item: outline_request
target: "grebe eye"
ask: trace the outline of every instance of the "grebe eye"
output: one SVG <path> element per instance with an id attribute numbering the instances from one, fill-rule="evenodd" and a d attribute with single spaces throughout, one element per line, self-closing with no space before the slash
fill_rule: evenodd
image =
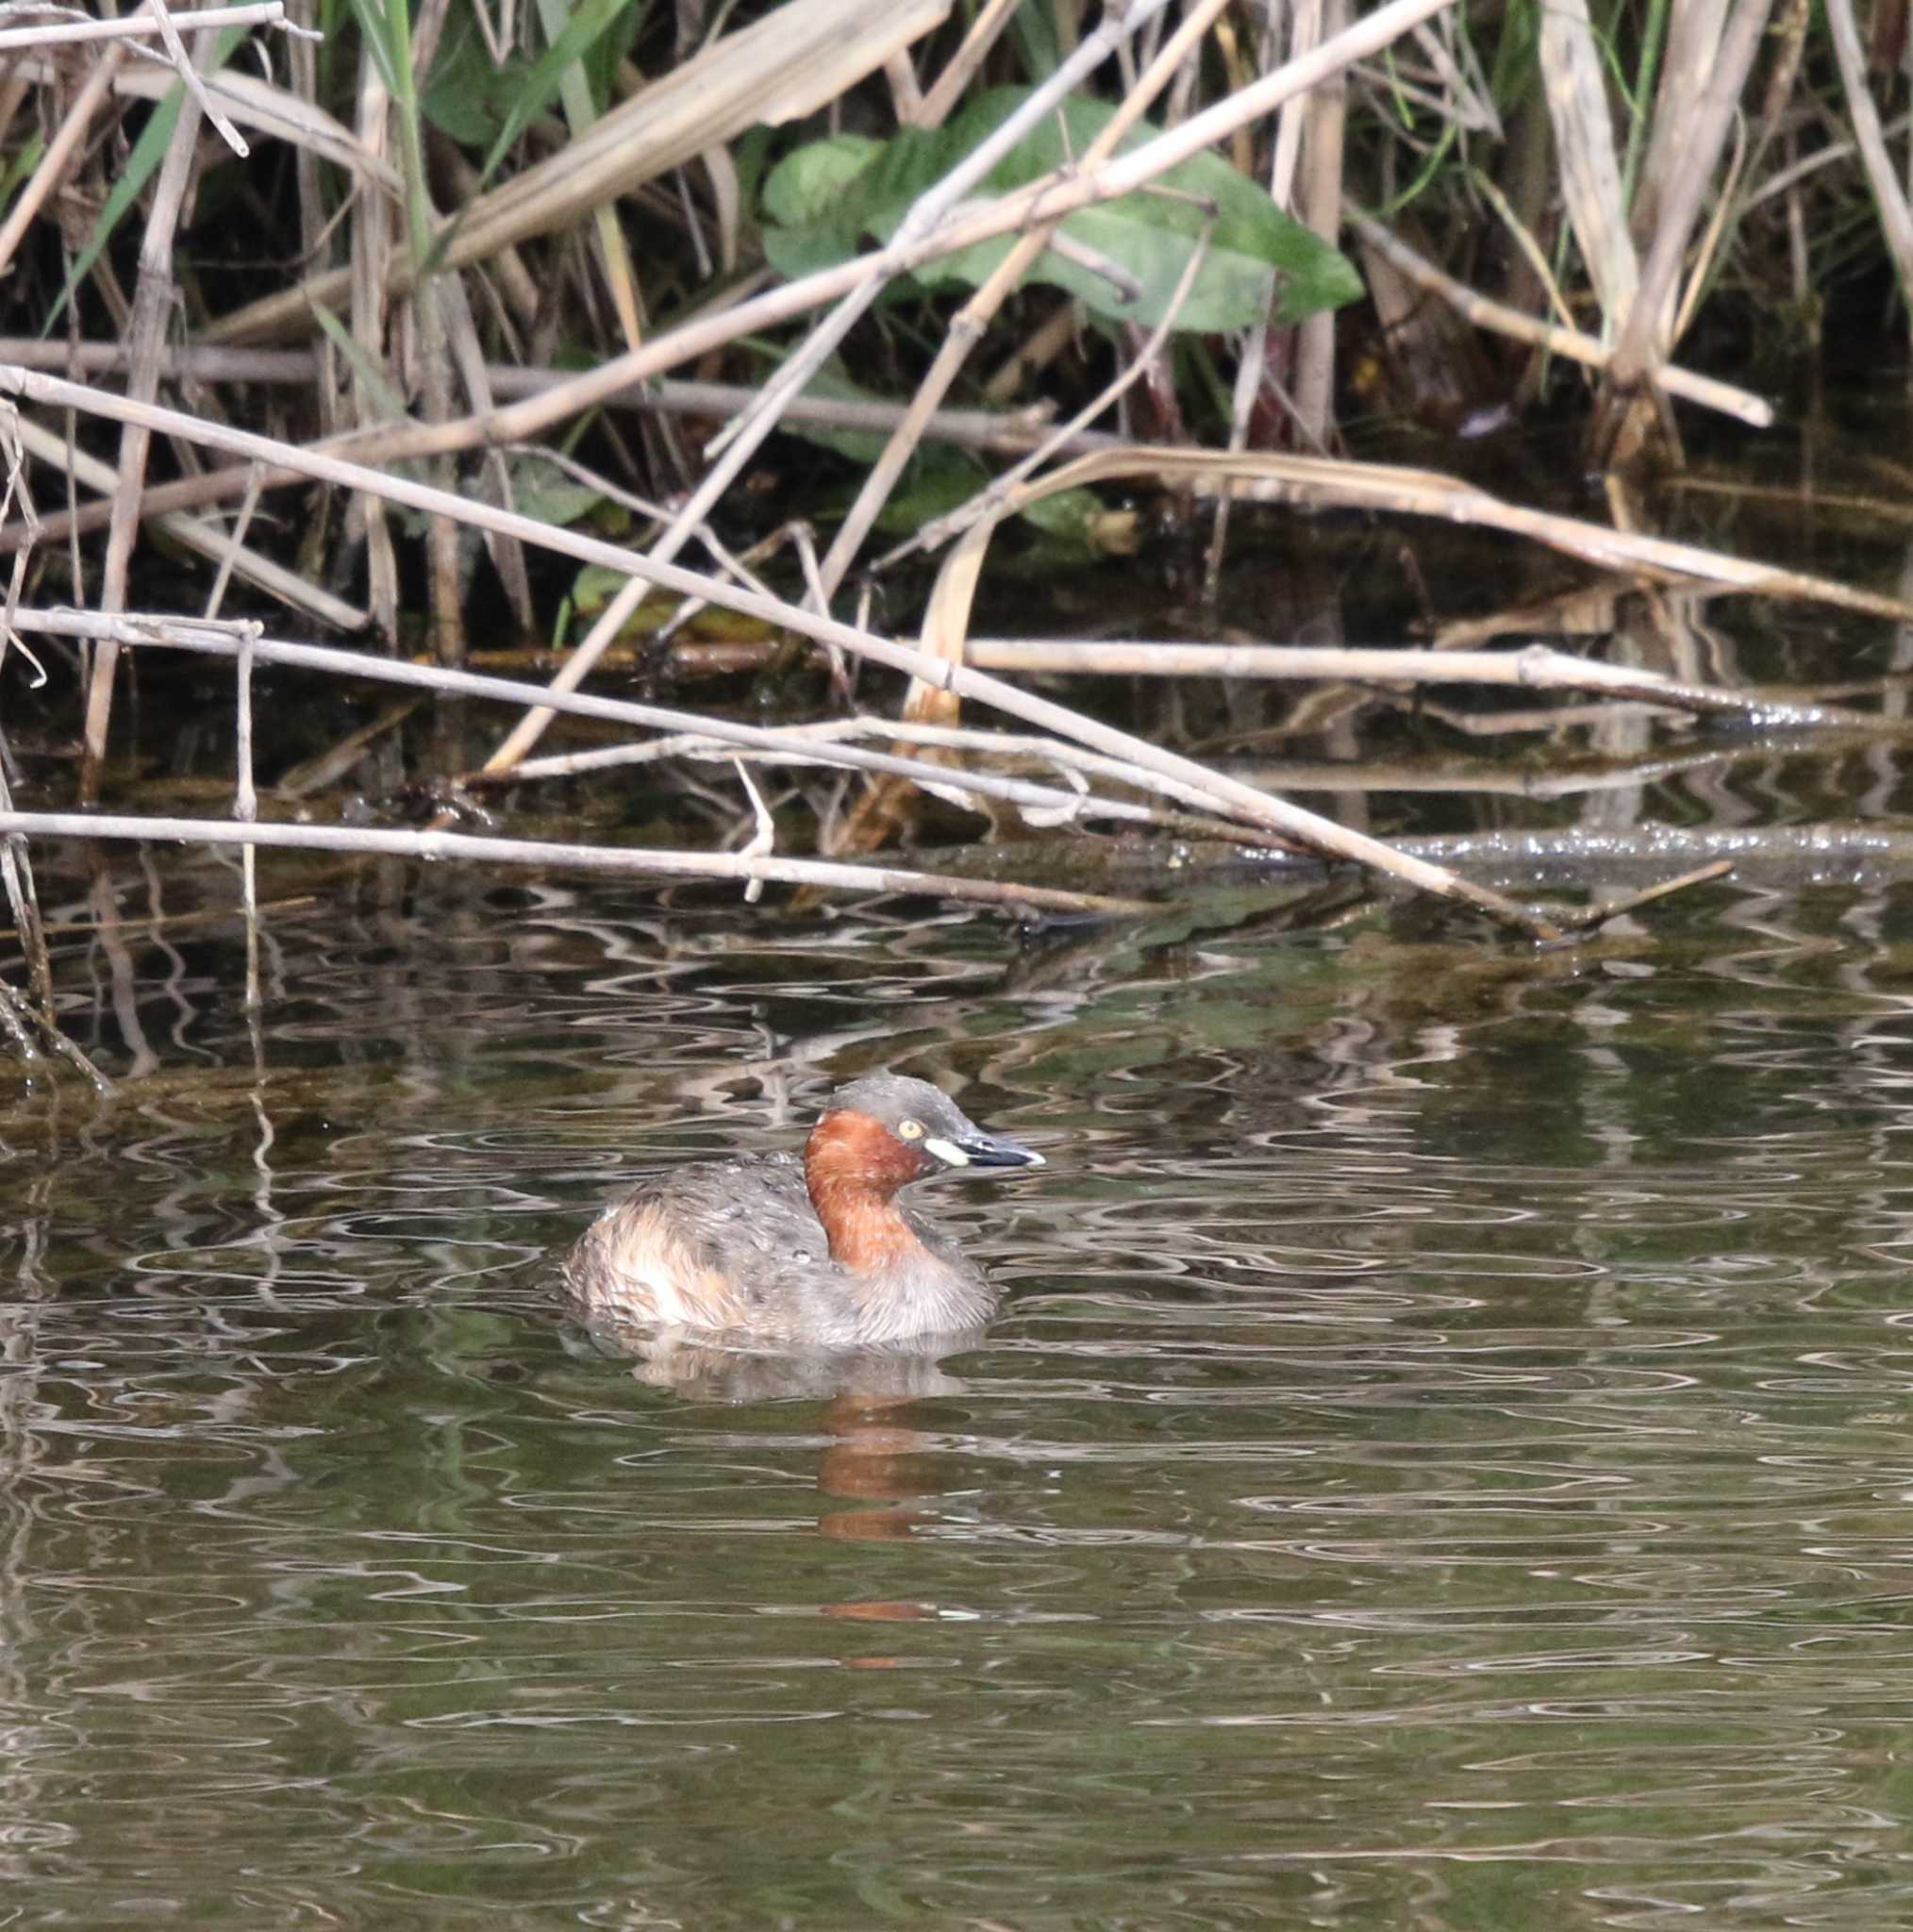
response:
<path id="1" fill-rule="evenodd" d="M 899 1124 L 898 1132 L 902 1139 L 913 1141 L 923 1138 L 924 1131 L 923 1124 L 914 1119 L 907 1119 Z"/>

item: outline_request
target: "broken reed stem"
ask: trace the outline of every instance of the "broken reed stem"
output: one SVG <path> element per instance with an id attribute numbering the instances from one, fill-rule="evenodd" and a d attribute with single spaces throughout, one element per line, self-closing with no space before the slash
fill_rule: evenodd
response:
<path id="1" fill-rule="evenodd" d="M 635 848 L 582 847 L 561 842 L 491 838 L 459 833 L 86 813 L 46 813 L 0 810 L 0 838 L 20 833 L 29 837 L 252 846 L 435 861 L 457 860 L 648 877 L 782 883 L 870 892 L 940 896 L 976 904 L 1070 913 L 1129 917 L 1157 909 L 1146 901 L 951 876 L 884 866 L 858 866 L 770 855 L 698 854 Z"/>
<path id="2" fill-rule="evenodd" d="M 707 517 L 782 417 L 782 406 L 806 387 L 889 284 L 890 276 L 878 271 L 855 283 L 706 452 L 716 460 L 649 552 L 651 561 L 671 562 Z M 988 174 L 1128 33 L 1166 4 L 1166 0 L 1134 0 L 1123 14 L 1112 13 L 990 135 L 912 204 L 895 234 L 896 244 L 936 235 L 947 217 Z M 553 680 L 554 691 L 574 690 L 615 641 L 650 591 L 640 574 L 635 574 L 609 603 Z M 487 772 L 509 771 L 540 739 L 555 713 L 541 707 L 526 713 L 486 762 Z M 908 430 L 908 417 L 890 439 L 892 451 Z M 827 609 L 827 596 L 819 595 L 818 609 Z"/>
<path id="3" fill-rule="evenodd" d="M 168 60 L 190 98 L 236 157 L 242 159 L 250 157 L 250 146 L 232 123 L 213 103 L 179 32 L 173 20 L 164 0 L 146 0 L 146 9 L 157 22 Z"/>
<path id="4" fill-rule="evenodd" d="M 1020 237 L 1000 264 L 971 295 L 947 329 L 945 340 L 912 400 L 909 412 L 894 431 L 863 483 L 820 568 L 824 608 L 844 579 L 922 438 L 925 422 L 941 403 L 1005 302 L 1056 237 L 1056 225 L 1036 225 Z M 1187 53 L 1206 32 L 1227 0 L 1199 0 L 1133 87 L 1126 90 L 1121 107 L 1095 137 L 1077 165 L 1092 170 L 1114 154 L 1122 139 L 1172 79 Z M 1147 369 L 1182 308 L 1207 251 L 1214 225 L 1212 217 L 1192 252 L 1164 315 L 1142 354 L 1135 358 L 1117 395 Z M 1071 426 L 1085 426 L 1107 405 L 1102 399 Z M 1023 460 L 1032 468 L 1041 458 L 1034 454 Z M 1144 9 L 1131 9 L 1139 25 Z"/>
<path id="5" fill-rule="evenodd" d="M 1137 353 L 1130 357 L 1104 390 L 1051 436 L 994 478 L 958 508 L 925 524 L 912 536 L 876 559 L 875 569 L 887 569 L 920 550 L 926 554 L 997 509 L 1015 488 L 1114 404 L 1150 370 L 1164 344 L 1206 259 L 1215 225 L 1212 219 L 1205 225 L 1157 326 Z M 959 372 L 963 358 L 958 356 L 947 375 L 950 381 Z M 978 334 L 989 317 L 981 313 L 975 320 Z M 1018 259 L 1014 252 L 1004 266 Z"/>
<path id="6" fill-rule="evenodd" d="M 184 33 L 218 27 L 266 25 L 287 26 L 282 0 L 251 0 L 251 4 L 214 7 L 174 12 L 168 24 L 149 12 L 139 12 L 123 19 L 63 20 L 42 26 L 0 29 L 0 53 L 104 40 L 124 41 L 164 37 L 169 29 Z"/>
<path id="7" fill-rule="evenodd" d="M 542 692 L 538 685 L 358 653 L 263 640 L 252 625 L 210 625 L 191 620 L 109 619 L 84 613 L 22 611 L 16 614 L 16 628 L 70 637 L 108 638 L 125 646 L 155 646 L 225 657 L 248 652 L 258 661 L 523 707 Z M 722 747 L 773 758 L 795 750 L 797 762 L 826 762 L 809 727 L 758 727 L 629 701 L 578 693 L 559 693 L 550 701 L 568 714 L 674 734 L 636 749 L 613 748 L 615 756 L 587 753 L 569 762 L 578 771 L 701 747 Z M 961 771 L 841 744 L 829 750 L 827 761 L 842 768 L 909 777 L 995 797 L 1040 811 L 1106 818 L 1147 818 L 1146 808 L 1022 780 Z M 1203 813 L 1228 817 L 1227 808 L 1204 788 L 1177 783 L 1123 759 L 1088 755 L 1083 767 L 1140 791 L 1173 799 Z M 949 741 L 919 727 L 859 720 L 869 735 L 919 737 L 927 743 Z M 509 783 L 518 774 L 477 774 L 477 780 Z M 1066 760 L 1073 748 L 1058 743 L 1054 754 Z M 1267 830 L 1256 829 L 1256 840 L 1268 843 Z"/>
<path id="8" fill-rule="evenodd" d="M 1482 295 L 1436 267 L 1383 225 L 1349 203 L 1344 204 L 1345 218 L 1363 242 L 1392 263 L 1406 278 L 1444 301 L 1472 325 L 1600 370 L 1606 370 L 1614 352 L 1607 345 L 1581 332 L 1543 322 Z M 1765 399 L 1728 384 L 1663 362 L 1650 372 L 1652 381 L 1672 395 L 1730 416 L 1754 427 L 1771 427 L 1775 418 L 1772 407 Z"/>
<path id="9" fill-rule="evenodd" d="M 241 824 L 255 823 L 258 813 L 253 753 L 253 666 L 258 642 L 257 626 L 247 625 L 238 639 L 236 672 L 236 780 L 233 817 Z M 248 843 L 241 850 L 241 895 L 247 942 L 245 1003 L 249 1009 L 261 1006 L 258 968 L 259 949 L 256 847 Z"/>
<path id="10" fill-rule="evenodd" d="M 1209 644 L 1105 641 L 1083 643 L 985 638 L 969 641 L 965 660 L 984 669 L 1042 675 L 1212 676 L 1418 685 L 1456 683 L 1559 691 L 1593 691 L 1701 715 L 1732 716 L 1755 724 L 1798 726 L 1848 725 L 1865 723 L 1851 713 L 1683 683 L 1656 673 L 1593 662 L 1538 644 L 1508 651 L 1435 651 L 1407 648 Z"/>
<path id="11" fill-rule="evenodd" d="M 650 580 L 683 596 L 708 595 L 712 601 L 921 679 L 1207 792 L 1224 812 L 1319 854 L 1364 865 L 1451 902 L 1466 904 L 1529 938 L 1553 938 L 1560 930 L 1551 920 L 1457 875 L 1401 855 L 1381 841 L 1235 781 L 1131 735 L 989 676 L 778 600 L 769 599 L 635 555 L 614 544 L 543 525 L 394 475 L 287 447 L 264 438 L 109 395 L 61 380 L 0 364 L 0 391 L 125 421 L 136 415 L 154 425 L 250 458 L 274 461 L 373 496 L 517 536 L 580 559 Z"/>
<path id="12" fill-rule="evenodd" d="M 140 248 L 138 275 L 128 336 L 130 355 L 127 399 L 150 405 L 158 388 L 158 355 L 165 341 L 173 288 L 172 258 L 176 226 L 195 153 L 200 116 L 197 95 L 182 99 L 158 176 Z M 118 613 L 125 610 L 127 574 L 139 529 L 151 429 L 138 418 L 123 418 L 118 485 L 114 495 L 99 600 L 105 612 Z M 82 803 L 96 798 L 106 754 L 117 664 L 117 646 L 104 641 L 94 655 L 87 692 L 80 783 Z"/>

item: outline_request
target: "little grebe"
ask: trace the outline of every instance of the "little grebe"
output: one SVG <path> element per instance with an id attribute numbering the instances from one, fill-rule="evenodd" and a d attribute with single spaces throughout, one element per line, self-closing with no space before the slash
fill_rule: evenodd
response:
<path id="1" fill-rule="evenodd" d="M 807 1139 L 801 1162 L 791 1155 L 749 1156 L 695 1164 L 641 1186 L 594 1222 L 565 1260 L 567 1280 L 590 1312 L 626 1322 L 723 1331 L 771 1341 L 841 1349 L 973 1327 L 989 1318 L 996 1297 L 978 1269 L 895 1196 L 907 1185 L 941 1171 L 1042 1166 L 1042 1157 L 1010 1140 L 984 1133 L 935 1087 L 913 1078 L 880 1074 L 859 1079 L 836 1091 Z"/>

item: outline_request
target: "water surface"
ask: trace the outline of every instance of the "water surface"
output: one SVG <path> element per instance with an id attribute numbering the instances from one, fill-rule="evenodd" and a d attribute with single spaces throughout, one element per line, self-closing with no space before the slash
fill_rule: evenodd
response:
<path id="1" fill-rule="evenodd" d="M 45 1078 L 15 1094 L 5 1139 L 5 1533 L 0 1560 L 0 1918 L 8 1925 L 1165 1926 L 1881 1925 L 1911 1913 L 1903 1742 L 1913 1544 L 1908 1262 L 1913 1254 L 1913 1046 L 1904 891 L 1705 889 L 1656 919 L 1654 940 L 1547 957 L 1361 920 L 1324 935 L 1028 938 L 992 922 L 886 907 L 806 918 L 590 886 L 492 886 L 413 874 L 270 916 L 265 1010 L 247 1015 L 238 928 L 216 917 L 60 957 L 75 1028 L 125 1080 L 106 1104 Z M 621 1181 L 722 1146 L 790 1144 L 832 1082 L 884 1064 L 928 1076 L 1051 1158 L 1040 1175 L 937 1196 L 1007 1291 L 991 1333 L 907 1388 L 800 1386 L 637 1362 L 568 1317 L 552 1257 Z M 226 891 L 203 867 L 164 860 L 171 911 Z"/>

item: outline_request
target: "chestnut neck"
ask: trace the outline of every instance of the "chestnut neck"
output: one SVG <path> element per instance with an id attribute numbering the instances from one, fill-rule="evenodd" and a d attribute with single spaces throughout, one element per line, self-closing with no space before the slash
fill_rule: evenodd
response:
<path id="1" fill-rule="evenodd" d="M 873 1273 L 927 1252 L 895 1203 L 897 1191 L 927 1171 L 924 1158 L 873 1117 L 851 1111 L 827 1112 L 815 1125 L 806 1145 L 804 1159 L 807 1188 L 835 1262 L 852 1273 Z"/>

